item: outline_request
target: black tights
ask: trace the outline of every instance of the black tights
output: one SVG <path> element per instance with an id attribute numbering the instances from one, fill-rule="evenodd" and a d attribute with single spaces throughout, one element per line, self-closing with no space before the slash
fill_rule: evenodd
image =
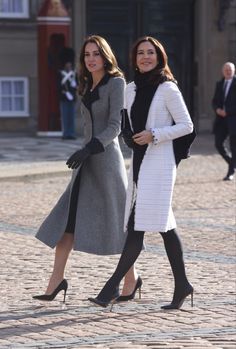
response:
<path id="1" fill-rule="evenodd" d="M 112 296 L 115 292 L 117 287 L 125 275 L 131 267 L 135 262 L 139 255 L 142 249 L 144 236 L 144 231 L 134 231 L 134 208 L 131 214 L 128 225 L 128 234 L 124 248 L 121 256 L 119 262 L 115 271 L 111 277 L 107 282 L 97 297 L 101 300 L 105 301 L 110 300 Z M 178 291 L 181 292 L 181 287 L 185 287 L 188 282 L 185 272 L 185 268 L 183 259 L 183 255 L 181 243 L 175 229 L 173 229 L 164 233 L 160 233 L 164 241 L 166 251 L 171 267 L 174 276 L 175 284 L 175 295 L 177 296 Z"/>
<path id="2" fill-rule="evenodd" d="M 164 244 L 167 255 L 172 271 L 174 278 L 175 286 L 172 303 L 177 303 L 181 296 L 189 285 L 189 283 L 186 275 L 181 242 L 175 229 L 173 229 L 164 233 L 160 233 L 164 241 Z"/>

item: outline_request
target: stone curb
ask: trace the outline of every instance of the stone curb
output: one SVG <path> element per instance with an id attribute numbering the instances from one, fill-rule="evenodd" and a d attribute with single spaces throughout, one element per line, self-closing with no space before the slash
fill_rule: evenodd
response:
<path id="1" fill-rule="evenodd" d="M 41 167 L 39 161 L 36 171 L 25 171 L 21 168 L 18 173 L 17 169 L 19 164 L 10 164 L 9 169 L 8 171 L 8 166 L 1 172 L 0 173 L 0 182 L 11 181 L 25 181 L 28 179 L 33 179 L 46 178 L 50 176 L 54 176 L 52 177 L 58 176 L 71 175 L 71 171 L 64 165 L 64 160 L 60 162 L 58 167 L 55 166 L 48 169 L 46 163 L 44 162 L 41 163 Z M 128 170 L 130 161 L 129 159 L 125 159 L 125 165 L 127 170 Z M 50 166 L 50 160 L 47 165 Z M 63 165 L 66 169 L 62 169 Z"/>

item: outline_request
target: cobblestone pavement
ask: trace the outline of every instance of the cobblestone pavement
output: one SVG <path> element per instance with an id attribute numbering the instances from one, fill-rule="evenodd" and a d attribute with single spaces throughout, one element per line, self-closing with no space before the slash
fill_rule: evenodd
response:
<path id="1" fill-rule="evenodd" d="M 147 249 L 141 253 L 137 263 L 137 268 L 143 280 L 142 298 L 123 304 L 116 304 L 112 311 L 94 306 L 87 301 L 87 296 L 94 296 L 114 269 L 119 256 L 108 256 L 102 257 L 73 251 L 67 265 L 66 276 L 69 282 L 68 297 L 64 306 L 61 293 L 56 300 L 47 304 L 35 301 L 30 297 L 35 294 L 43 293 L 53 264 L 53 251 L 45 246 L 34 238 L 37 228 L 54 204 L 70 179 L 70 172 L 65 166 L 65 160 L 78 146 L 78 141 L 63 142 L 57 139 L 41 139 L 25 137 L 0 137 L 0 189 L 0 249 L 1 253 L 0 266 L 0 349 L 56 348 L 135 348 L 191 349 L 200 348 L 236 349 L 235 312 L 235 181 L 225 183 L 222 179 L 227 169 L 222 159 L 214 152 L 212 135 L 200 135 L 193 148 L 192 157 L 182 162 L 179 168 L 174 195 L 174 210 L 184 248 L 187 272 L 194 287 L 194 307 L 190 307 L 190 298 L 186 300 L 181 310 L 163 311 L 159 307 L 171 300 L 173 287 L 171 274 L 160 236 L 147 233 L 145 239 Z M 127 167 L 129 163 L 129 151 L 123 147 Z"/>

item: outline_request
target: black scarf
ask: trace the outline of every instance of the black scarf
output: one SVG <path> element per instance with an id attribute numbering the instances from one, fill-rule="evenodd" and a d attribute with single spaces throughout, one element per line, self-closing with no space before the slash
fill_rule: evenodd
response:
<path id="1" fill-rule="evenodd" d="M 131 108 L 131 117 L 134 133 L 138 133 L 144 130 L 146 125 L 149 109 L 154 95 L 159 84 L 149 81 L 153 73 L 152 71 L 145 73 L 141 73 L 138 71 L 136 71 L 134 81 L 136 85 L 136 93 L 135 98 L 133 104 Z M 138 175 L 141 163 L 143 159 L 145 152 L 147 148 L 147 145 L 141 145 L 135 144 L 133 158 L 133 181 L 137 184 Z"/>
<path id="2" fill-rule="evenodd" d="M 136 93 L 134 101 L 131 110 L 131 117 L 134 133 L 138 133 L 144 130 L 146 124 L 148 113 L 152 100 L 157 88 L 157 84 L 150 83 L 150 78 L 152 74 L 152 70 L 146 73 L 141 73 L 138 71 L 136 71 L 134 81 L 136 85 Z"/>

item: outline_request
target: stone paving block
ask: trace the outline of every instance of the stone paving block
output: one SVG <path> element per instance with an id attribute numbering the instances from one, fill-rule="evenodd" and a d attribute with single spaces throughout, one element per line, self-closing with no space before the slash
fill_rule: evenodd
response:
<path id="1" fill-rule="evenodd" d="M 27 152 L 28 160 L 25 170 L 21 150 L 11 162 L 6 159 L 0 180 L 1 191 L 0 200 L 0 271 L 0 349 L 103 348 L 111 349 L 130 348 L 221 348 L 230 349 L 236 347 L 235 312 L 235 212 L 233 203 L 236 191 L 235 182 L 226 183 L 221 180 L 227 167 L 215 152 L 201 153 L 196 149 L 193 156 L 180 164 L 175 188 L 173 205 L 178 225 L 178 230 L 183 242 L 187 273 L 194 286 L 194 308 L 190 307 L 190 300 L 186 299 L 181 310 L 166 312 L 160 309 L 161 305 L 169 302 L 172 298 L 173 281 L 161 238 L 158 234 L 145 233 L 146 251 L 142 252 L 137 262 L 137 269 L 143 279 L 142 298 L 128 303 L 115 305 L 112 312 L 92 306 L 87 300 L 87 296 L 95 296 L 116 266 L 119 256 L 110 256 L 102 257 L 73 252 L 67 265 L 66 276 L 69 282 L 68 295 L 65 306 L 61 302 L 63 296 L 59 294 L 56 301 L 49 304 L 41 304 L 32 300 L 31 295 L 44 291 L 53 265 L 53 252 L 33 237 L 39 225 L 63 191 L 70 178 L 70 171 L 60 172 L 64 157 L 74 149 L 74 145 L 70 144 L 58 158 L 58 164 L 51 163 L 50 171 L 46 171 L 48 163 L 42 156 L 48 156 L 41 151 L 37 165 Z M 51 154 L 58 151 L 57 146 L 63 152 L 60 144 L 51 142 Z M 17 177 L 19 161 L 26 172 Z M 24 140 L 27 150 L 33 144 L 33 140 Z M 6 174 L 8 170 L 16 177 L 9 179 Z M 126 156 L 127 169 L 130 161 Z M 202 137 L 202 144 L 207 141 Z"/>

